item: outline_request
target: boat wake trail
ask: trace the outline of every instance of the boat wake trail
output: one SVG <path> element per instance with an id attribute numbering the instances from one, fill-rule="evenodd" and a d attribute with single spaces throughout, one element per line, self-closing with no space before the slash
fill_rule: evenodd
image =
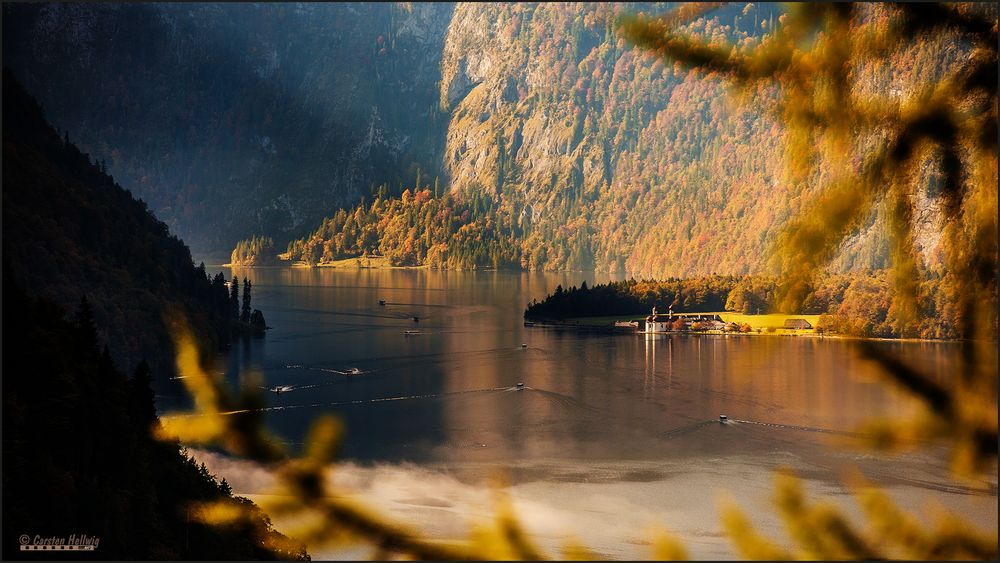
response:
<path id="1" fill-rule="evenodd" d="M 387 301 L 384 306 L 399 306 L 420 307 L 443 308 L 456 308 L 459 306 L 447 304 L 414 303 L 389 302 Z"/>
<path id="2" fill-rule="evenodd" d="M 347 376 L 364 375 L 372 373 L 375 370 L 362 370 L 359 368 L 352 367 L 341 370 L 331 368 L 317 367 L 309 367 L 304 369 L 306 369 Z"/>
<path id="3" fill-rule="evenodd" d="M 748 420 L 734 419 L 729 419 L 725 422 L 718 420 L 708 420 L 695 423 L 666 432 L 660 435 L 664 439 L 671 439 L 691 433 L 713 424 L 750 424 L 770 428 L 803 431 L 857 437 L 862 436 L 861 433 L 829 429 L 813 427 L 792 425 Z"/>
<path id="4" fill-rule="evenodd" d="M 746 420 L 732 419 L 731 422 L 757 425 L 772 428 L 786 429 L 829 434 L 859 437 L 863 435 L 862 433 L 813 427 L 790 425 Z"/>
<path id="5" fill-rule="evenodd" d="M 216 414 L 227 416 L 239 414 L 288 410 L 297 409 L 371 404 L 384 402 L 442 398 L 477 393 L 485 393 L 507 391 L 514 389 L 513 387 L 497 387 L 493 388 L 476 389 L 434 394 L 429 394 L 362 399 L 347 401 L 329 402 L 295 405 L 282 405 L 266 407 L 255 409 L 244 409 L 221 412 Z M 171 415 L 178 417 L 195 417 L 206 416 L 201 413 L 188 413 L 190 414 Z M 294 388 L 303 390 L 306 386 Z"/>
<path id="6" fill-rule="evenodd" d="M 600 409 L 586 404 L 572 397 L 556 392 L 533 388 L 529 388 L 536 392 L 540 393 L 551 399 L 556 403 L 563 406 L 576 408 L 592 412 L 599 412 Z"/>
<path id="7" fill-rule="evenodd" d="M 696 431 L 706 426 L 715 423 L 716 425 L 719 421 L 711 420 L 696 423 L 669 431 L 662 434 L 661 437 L 665 439 L 670 439 L 685 435 Z"/>
<path id="8" fill-rule="evenodd" d="M 483 349 L 455 350 L 444 352 L 436 352 L 416 354 L 403 354 L 372 357 L 344 358 L 337 361 L 349 365 L 353 363 L 360 365 L 380 365 L 378 369 L 362 370 L 358 374 L 350 368 L 340 370 L 320 365 L 308 365 L 297 363 L 287 363 L 282 366 L 287 369 L 297 369 L 319 371 L 348 375 L 348 371 L 353 375 L 392 371 L 404 368 L 411 368 L 439 364 L 447 364 L 479 357 L 496 357 L 502 355 L 523 354 L 529 351 L 534 354 L 549 354 L 545 350 L 537 348 L 506 347 Z M 421 331 L 419 335 L 441 334 L 444 332 L 425 332 Z"/>
<path id="9" fill-rule="evenodd" d="M 331 382 L 324 383 L 297 385 L 293 384 L 283 385 L 261 386 L 260 388 L 264 390 L 279 394 L 291 392 L 335 385 L 337 383 Z"/>

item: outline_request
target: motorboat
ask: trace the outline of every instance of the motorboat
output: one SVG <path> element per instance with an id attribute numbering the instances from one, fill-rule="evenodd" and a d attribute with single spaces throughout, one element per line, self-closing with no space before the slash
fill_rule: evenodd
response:
<path id="1" fill-rule="evenodd" d="M 518 382 L 515 387 L 516 390 L 519 391 L 523 390 L 525 387 L 524 383 L 522 382 Z"/>

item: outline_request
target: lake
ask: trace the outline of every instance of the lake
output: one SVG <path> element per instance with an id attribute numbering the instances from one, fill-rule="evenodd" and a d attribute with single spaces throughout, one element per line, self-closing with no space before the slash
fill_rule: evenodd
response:
<path id="1" fill-rule="evenodd" d="M 235 270 L 240 279 L 250 274 L 254 307 L 263 310 L 270 329 L 265 338 L 237 343 L 223 362 L 228 379 L 235 385 L 248 370 L 259 370 L 267 387 L 281 387 L 282 393 L 267 392 L 269 428 L 292 449 L 300 449 L 314 417 L 334 413 L 347 426 L 341 453 L 347 478 L 378 506 L 437 535 L 461 535 L 468 519 L 485 511 L 479 496 L 488 477 L 502 469 L 526 526 L 553 550 L 568 532 L 608 557 L 649 557 L 643 526 L 662 525 L 682 536 L 695 558 L 734 557 L 718 524 L 715 496 L 726 490 L 776 538 L 784 537 L 770 500 L 773 468 L 792 467 L 805 479 L 809 492 L 835 497 L 851 514 L 859 514 L 842 485 L 843 470 L 856 466 L 871 480 L 887 488 L 903 506 L 917 510 L 927 502 L 944 503 L 989 528 L 997 523 L 996 480 L 957 485 L 948 477 L 946 451 L 931 447 L 893 457 L 832 445 L 872 416 L 908 417 L 916 412 L 913 401 L 883 382 L 875 366 L 856 358 L 853 341 L 804 337 L 590 334 L 522 324 L 525 304 L 562 286 L 608 282 L 607 273 L 436 272 L 424 269 L 368 270 L 261 268 Z M 958 348 L 947 342 L 883 343 L 908 361 L 947 378 Z M 254 469 L 205 451 L 207 463 L 250 498 L 263 491 Z M 163 391 L 162 406 L 176 389 Z"/>

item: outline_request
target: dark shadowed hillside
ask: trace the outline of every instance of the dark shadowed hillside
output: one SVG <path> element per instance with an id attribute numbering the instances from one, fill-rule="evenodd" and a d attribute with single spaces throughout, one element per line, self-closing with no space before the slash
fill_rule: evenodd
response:
<path id="1" fill-rule="evenodd" d="M 3 8 L 4 64 L 12 68 L 28 90 L 44 104 L 49 119 L 95 157 L 105 159 L 111 172 L 138 194 L 197 253 L 216 252 L 226 257 L 237 239 L 264 232 L 282 240 L 314 226 L 328 209 L 356 203 L 374 185 L 412 179 L 420 167 L 427 172 L 436 168 L 447 120 L 438 113 L 439 62 L 451 4 L 344 3 L 264 4 L 125 4 L 5 4 Z"/>
<path id="2" fill-rule="evenodd" d="M 5 267 L 3 289 L 3 559 L 52 559 L 52 553 L 18 551 L 19 537 L 85 535 L 100 541 L 92 553 L 72 553 L 74 559 L 94 560 L 233 559 L 240 560 L 309 559 L 303 546 L 274 531 L 268 517 L 246 498 L 234 496 L 226 480 L 219 481 L 200 465 L 175 441 L 159 442 L 152 437 L 153 426 L 158 425 L 148 364 L 139 364 L 131 378 L 115 367 L 108 352 L 101 353 L 89 307 L 79 306 L 72 315 L 50 301 L 33 299 L 12 282 Z M 220 501 L 251 508 L 253 518 L 227 527 L 214 527 L 191 520 L 192 503 Z"/>
<path id="3" fill-rule="evenodd" d="M 187 318 L 208 349 L 226 344 L 230 335 L 229 300 L 221 276 L 211 281 L 203 267 L 194 266 L 189 249 L 140 201 L 103 171 L 103 163 L 96 163 L 47 123 L 40 107 L 19 85 L 13 75 L 5 70 L 3 78 L 3 272 L 31 294 L 51 300 L 72 311 L 85 297 L 92 308 L 100 342 L 107 345 L 120 368 L 131 369 L 145 357 L 158 378 L 174 371 L 173 348 L 164 314 L 179 313 Z"/>

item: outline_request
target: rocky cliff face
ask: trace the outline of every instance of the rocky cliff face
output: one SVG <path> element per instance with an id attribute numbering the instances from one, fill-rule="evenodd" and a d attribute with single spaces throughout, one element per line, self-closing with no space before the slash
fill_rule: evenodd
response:
<path id="1" fill-rule="evenodd" d="M 712 272 L 743 273 L 759 268 L 748 256 L 762 253 L 774 225 L 793 210 L 780 193 L 781 161 L 758 157 L 781 150 L 776 126 L 756 112 L 732 108 L 719 81 L 683 72 L 630 47 L 614 33 L 614 21 L 622 12 L 664 9 L 646 4 L 460 4 L 455 10 L 442 57 L 441 104 L 451 112 L 443 160 L 454 190 L 487 190 L 509 199 L 523 198 L 530 250 L 528 267 L 627 270 L 642 274 L 681 275 Z M 761 34 L 757 21 L 775 21 L 773 8 L 743 11 L 743 6 L 721 12 L 698 30 L 746 44 Z M 749 232 L 753 242 L 734 244 L 729 238 L 733 232 Z M 766 205 L 750 194 L 763 192 L 776 201 Z"/>
<path id="2" fill-rule="evenodd" d="M 95 157 L 106 161 L 109 171 L 138 194 L 199 253 L 228 251 L 236 240 L 264 232 L 279 238 L 313 226 L 330 209 L 355 203 L 375 185 L 410 182 L 420 167 L 428 177 L 439 162 L 443 124 L 438 111 L 439 60 L 452 7 L 448 4 L 305 4 L 95 4 L 4 5 L 4 62 L 43 103 L 52 121 Z"/>
<path id="3" fill-rule="evenodd" d="M 486 191 L 522 211 L 519 226 L 524 229 L 523 262 L 529 268 L 610 270 L 657 276 L 760 272 L 768 269 L 767 255 L 787 219 L 801 211 L 825 173 L 822 169 L 806 187 L 796 187 L 785 177 L 784 128 L 767 114 L 768 96 L 760 91 L 757 105 L 736 105 L 720 79 L 681 69 L 629 46 L 613 31 L 616 18 L 625 12 L 663 12 L 664 5 L 575 3 L 457 5 L 442 53 L 441 105 L 451 113 L 442 161 L 454 191 Z M 935 38 L 904 54 L 893 67 L 858 67 L 854 86 L 866 93 L 899 97 L 913 93 L 918 85 L 961 59 L 961 48 Z M 781 11 L 773 5 L 739 4 L 724 7 L 689 25 L 689 31 L 715 41 L 725 40 L 740 48 L 754 45 L 780 22 Z M 885 267 L 889 255 L 883 217 L 876 216 L 849 238 L 833 267 L 838 270 Z M 935 218 L 939 216 L 924 194 L 928 173 L 915 182 L 914 215 L 918 227 L 917 246 L 930 260 L 937 244 Z"/>
<path id="4" fill-rule="evenodd" d="M 533 269 L 597 269 L 660 276 L 766 271 L 766 256 L 787 218 L 801 211 L 812 189 L 795 187 L 785 179 L 783 128 L 766 114 L 766 92 L 756 106 L 734 104 L 722 82 L 657 59 L 629 45 L 615 33 L 615 20 L 625 12 L 663 13 L 670 4 L 539 3 L 397 4 L 130 5 L 4 5 L 5 60 L 44 104 L 54 123 L 100 159 L 198 251 L 228 255 L 235 241 L 256 234 L 274 237 L 278 249 L 385 183 L 390 196 L 414 185 L 419 172 L 426 186 L 437 176 L 457 195 L 489 196 L 499 209 L 497 233 L 518 243 L 521 265 Z M 897 97 L 962 55 L 952 44 L 928 42 L 890 68 L 858 69 L 859 88 Z M 752 46 L 779 23 L 781 9 L 771 4 L 731 4 L 689 25 L 689 31 L 742 47 Z M 836 269 L 885 266 L 888 253 L 882 218 L 874 217 L 846 242 Z M 918 248 L 931 257 L 936 245 L 933 207 L 920 192 L 914 198 Z"/>

